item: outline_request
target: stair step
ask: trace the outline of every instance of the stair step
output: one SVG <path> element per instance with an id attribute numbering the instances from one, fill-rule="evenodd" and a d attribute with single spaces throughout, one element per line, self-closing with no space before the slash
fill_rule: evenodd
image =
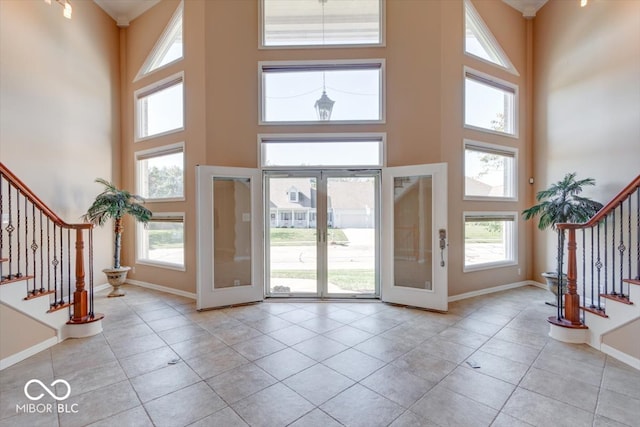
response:
<path id="1" fill-rule="evenodd" d="M 604 318 L 608 318 L 609 317 L 605 312 L 605 311 L 601 309 L 586 307 L 582 307 L 581 305 L 580 309 L 591 313 Z"/>
<path id="2" fill-rule="evenodd" d="M 25 300 L 29 300 L 41 297 L 47 295 L 53 294 L 55 292 L 53 291 L 44 291 L 42 292 L 36 291 L 36 293 L 34 293 L 30 292 L 28 296 L 23 299 Z"/>
<path id="3" fill-rule="evenodd" d="M 49 313 L 50 313 L 58 311 L 73 305 L 73 302 L 69 302 L 67 303 L 52 305 L 51 308 L 46 312 Z"/>
<path id="4" fill-rule="evenodd" d="M 7 262 L 10 260 L 7 258 L 0 258 L 0 263 Z"/>
<path id="5" fill-rule="evenodd" d="M 6 278 L 4 278 L 0 281 L 0 285 L 3 285 L 16 282 L 34 279 L 36 277 L 34 276 L 22 276 L 18 277 L 12 276 L 11 277 L 10 279 Z"/>
<path id="6" fill-rule="evenodd" d="M 629 283 L 631 284 L 640 285 L 640 280 L 636 279 L 623 279 L 623 282 Z"/>
<path id="7" fill-rule="evenodd" d="M 605 294 L 600 294 L 601 297 L 607 299 L 619 302 L 628 305 L 633 305 L 633 302 L 630 301 L 628 295 L 626 296 L 615 295 Z"/>

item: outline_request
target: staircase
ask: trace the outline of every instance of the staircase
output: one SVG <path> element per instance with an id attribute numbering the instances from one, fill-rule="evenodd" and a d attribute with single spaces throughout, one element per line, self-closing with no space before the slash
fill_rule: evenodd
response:
<path id="1" fill-rule="evenodd" d="M 51 211 L 37 196 L 4 165 L 0 162 L 0 313 L 4 319 L 24 320 L 24 325 L 2 325 L 3 348 L 21 349 L 9 355 L 1 353 L 0 370 L 67 338 L 76 338 L 94 335 L 102 331 L 101 319 L 105 316 L 94 312 L 93 295 L 93 226 L 89 224 L 68 224 Z M 37 335 L 33 329 L 34 325 L 54 330 L 52 338 L 34 344 L 28 335 Z M 18 341 L 28 342 L 29 348 L 21 348 Z M 85 283 L 85 271 L 88 271 L 88 283 Z"/>
<path id="2" fill-rule="evenodd" d="M 640 328 L 640 174 L 588 222 L 581 224 L 557 224 L 559 246 L 557 271 L 562 272 L 566 258 L 567 289 L 565 294 L 558 298 L 557 314 L 548 319 L 551 325 L 550 336 L 564 342 L 586 343 L 640 370 L 640 341 L 637 332 Z"/>

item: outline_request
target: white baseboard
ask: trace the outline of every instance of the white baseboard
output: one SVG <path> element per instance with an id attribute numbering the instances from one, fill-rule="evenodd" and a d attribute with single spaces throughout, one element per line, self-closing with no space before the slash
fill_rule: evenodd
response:
<path id="1" fill-rule="evenodd" d="M 172 294 L 181 296 L 195 300 L 198 296 L 194 293 L 180 290 L 160 285 L 150 283 L 136 280 L 127 279 L 125 283 L 129 284 L 159 291 Z"/>
<path id="2" fill-rule="evenodd" d="M 24 350 L 10 356 L 4 359 L 0 360 L 0 371 L 11 366 L 52 346 L 58 343 L 58 336 L 53 337 L 49 338 L 42 342 Z"/>
<path id="3" fill-rule="evenodd" d="M 611 356 L 620 361 L 636 369 L 640 370 L 640 360 L 632 356 L 618 350 L 608 345 L 603 343 L 601 346 L 600 350 L 604 353 Z"/>
<path id="4" fill-rule="evenodd" d="M 530 285 L 546 289 L 546 286 L 538 283 L 534 281 L 526 280 L 528 281 L 523 281 L 482 289 L 475 291 L 449 296 L 448 302 L 452 302 L 488 294 L 507 290 L 525 286 Z"/>

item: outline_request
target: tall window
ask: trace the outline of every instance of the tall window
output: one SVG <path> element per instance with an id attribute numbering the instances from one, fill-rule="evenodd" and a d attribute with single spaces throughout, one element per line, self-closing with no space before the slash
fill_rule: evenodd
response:
<path id="1" fill-rule="evenodd" d="M 517 199 L 517 149 L 474 141 L 464 140 L 465 158 L 464 166 L 465 174 L 464 193 L 465 199 L 491 199 L 512 201 Z"/>
<path id="2" fill-rule="evenodd" d="M 261 46 L 268 47 L 330 46 L 343 45 L 383 45 L 383 18 L 384 0 L 260 0 L 261 10 Z"/>
<path id="3" fill-rule="evenodd" d="M 184 213 L 154 213 L 149 223 L 145 226 L 139 223 L 137 225 L 137 263 L 143 264 L 147 264 L 183 270 L 185 265 L 184 262 Z"/>
<path id="4" fill-rule="evenodd" d="M 499 267 L 517 264 L 517 239 L 516 230 L 517 212 L 464 212 L 464 271 L 469 271 Z"/>
<path id="5" fill-rule="evenodd" d="M 465 73 L 465 127 L 473 128 L 494 133 L 504 134 L 517 137 L 517 86 L 504 81 L 466 68 Z"/>
<path id="6" fill-rule="evenodd" d="M 465 52 L 478 58 L 493 64 L 518 76 L 518 73 L 503 50 L 494 37 L 472 4 L 470 0 L 465 0 Z"/>
<path id="7" fill-rule="evenodd" d="M 136 160 L 137 192 L 146 199 L 156 201 L 184 199 L 184 144 L 180 143 L 144 151 L 136 152 L 135 156 Z"/>
<path id="8" fill-rule="evenodd" d="M 154 71 L 179 60 L 183 58 L 183 2 L 180 2 L 170 21 L 143 65 L 135 79 L 136 80 Z"/>
<path id="9" fill-rule="evenodd" d="M 299 123 L 360 122 L 367 123 L 384 121 L 383 76 L 384 59 L 361 61 L 303 62 L 292 63 L 288 62 L 268 62 L 260 63 L 261 84 L 261 124 L 278 123 Z"/>
<path id="10" fill-rule="evenodd" d="M 183 88 L 183 74 L 179 73 L 166 79 L 141 89 L 137 90 L 134 94 L 135 101 L 136 127 L 136 140 L 139 140 L 183 130 L 184 117 L 183 108 L 183 101 L 184 97 Z"/>

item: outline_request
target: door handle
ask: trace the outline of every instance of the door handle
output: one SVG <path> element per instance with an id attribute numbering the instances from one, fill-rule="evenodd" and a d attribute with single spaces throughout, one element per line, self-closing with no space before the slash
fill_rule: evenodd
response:
<path id="1" fill-rule="evenodd" d="M 443 267 L 445 266 L 444 255 L 444 251 L 446 247 L 446 230 L 444 229 L 439 229 L 439 243 L 440 253 L 441 259 L 440 266 Z"/>

